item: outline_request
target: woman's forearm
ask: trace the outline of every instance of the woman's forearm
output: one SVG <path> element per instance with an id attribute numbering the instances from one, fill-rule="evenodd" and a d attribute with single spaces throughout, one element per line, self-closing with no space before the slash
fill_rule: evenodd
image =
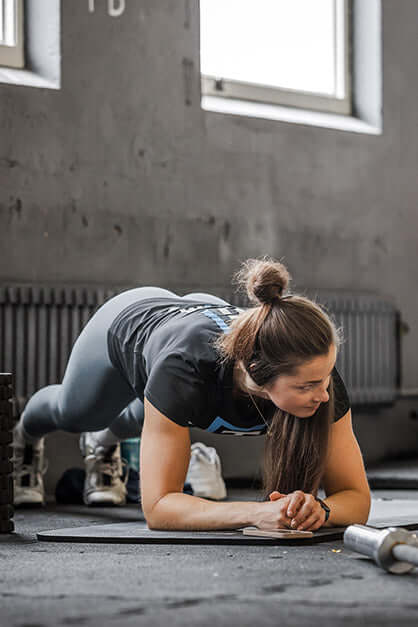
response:
<path id="1" fill-rule="evenodd" d="M 328 520 L 323 526 L 327 527 L 346 526 L 356 523 L 362 524 L 366 524 L 368 519 L 370 508 L 370 496 L 369 494 L 353 490 L 345 490 L 332 494 L 323 500 L 330 508 L 330 515 Z"/>
<path id="2" fill-rule="evenodd" d="M 148 525 L 151 529 L 170 530 L 200 530 L 233 529 L 248 525 L 253 525 L 261 504 L 257 502 L 214 502 L 198 497 L 176 492 L 167 494 L 160 499 L 146 516 Z"/>
<path id="3" fill-rule="evenodd" d="M 234 529 L 245 526 L 256 525 L 262 513 L 263 503 L 247 501 L 227 502 L 215 502 L 182 493 L 173 492 L 165 495 L 154 505 L 151 511 L 146 513 L 146 518 L 148 525 L 151 529 L 168 530 L 199 530 Z M 331 510 L 330 517 L 323 527 L 347 526 L 355 523 L 366 524 L 370 508 L 370 498 L 368 494 L 352 490 L 345 490 L 331 495 L 324 500 L 329 506 Z"/>

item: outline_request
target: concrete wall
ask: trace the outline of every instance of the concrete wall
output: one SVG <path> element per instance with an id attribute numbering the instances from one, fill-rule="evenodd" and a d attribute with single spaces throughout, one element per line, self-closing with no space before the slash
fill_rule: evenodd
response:
<path id="1" fill-rule="evenodd" d="M 416 389 L 418 366 L 418 266 L 417 262 L 418 198 L 418 85 L 416 78 L 418 3 L 414 0 L 383 0 L 383 134 L 379 136 L 204 112 L 200 106 L 199 77 L 199 36 L 197 0 L 134 0 L 119 19 L 107 16 L 105 0 L 96 0 L 96 13 L 89 14 L 87 0 L 63 0 L 62 5 L 62 85 L 60 91 L 0 84 L 0 281 L 118 283 L 155 284 L 174 287 L 193 286 L 208 290 L 227 283 L 242 258 L 269 253 L 284 260 L 294 278 L 292 286 L 371 289 L 394 297 L 410 329 L 403 343 L 403 387 Z M 365 453 L 375 458 L 383 454 L 418 449 L 418 425 L 407 417 L 416 404 L 411 398 L 378 416 L 355 417 Z"/>

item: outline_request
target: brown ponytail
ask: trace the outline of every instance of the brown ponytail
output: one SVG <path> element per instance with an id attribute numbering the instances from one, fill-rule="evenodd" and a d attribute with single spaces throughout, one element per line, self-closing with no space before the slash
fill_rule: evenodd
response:
<path id="1" fill-rule="evenodd" d="M 241 361 L 256 384 L 261 387 L 271 383 L 280 375 L 295 375 L 299 366 L 318 356 L 327 355 L 333 343 L 338 348 L 342 341 L 341 330 L 336 327 L 324 307 L 306 297 L 291 293 L 283 294 L 292 278 L 283 264 L 269 257 L 245 260 L 233 281 L 246 290 L 249 300 L 255 304 L 232 321 L 229 333 L 219 335 L 215 343 L 222 362 Z M 265 499 L 273 489 L 286 494 L 297 489 L 316 494 L 323 474 L 328 447 L 330 425 L 334 415 L 334 390 L 331 376 L 328 403 L 322 403 L 312 419 L 301 419 L 277 407 L 266 438 L 263 473 L 263 489 Z"/>

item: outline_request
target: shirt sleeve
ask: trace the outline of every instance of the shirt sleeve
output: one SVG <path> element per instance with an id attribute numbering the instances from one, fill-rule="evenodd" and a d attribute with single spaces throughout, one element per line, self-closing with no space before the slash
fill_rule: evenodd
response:
<path id="1" fill-rule="evenodd" d="M 193 364 L 184 355 L 173 353 L 163 357 L 153 364 L 144 391 L 144 395 L 149 401 L 154 406 L 166 417 L 181 426 L 190 426 L 198 424 L 199 420 L 206 412 L 208 407 L 210 383 L 204 379 Z"/>
<path id="2" fill-rule="evenodd" d="M 332 373 L 334 389 L 335 409 L 334 422 L 338 421 L 341 418 L 347 413 L 350 408 L 350 402 L 347 390 L 343 380 L 335 366 Z"/>

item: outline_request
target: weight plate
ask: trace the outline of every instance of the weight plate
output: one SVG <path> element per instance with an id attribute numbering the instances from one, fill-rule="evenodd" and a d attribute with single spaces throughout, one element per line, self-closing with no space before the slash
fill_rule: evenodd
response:
<path id="1" fill-rule="evenodd" d="M 4 520 L 12 518 L 14 514 L 14 509 L 13 505 L 1 505 L 0 508 L 0 522 L 3 522 Z"/>
<path id="2" fill-rule="evenodd" d="M 0 494 L 0 506 L 13 506 L 14 502 L 14 495 L 12 490 L 12 493 L 1 491 Z"/>
<path id="3" fill-rule="evenodd" d="M 3 505 L 13 505 L 14 501 L 14 495 L 12 494 L 0 492 L 0 506 Z"/>
<path id="4" fill-rule="evenodd" d="M 0 533 L 10 533 L 14 531 L 14 522 L 11 520 L 5 521 L 1 521 L 0 519 Z"/>
<path id="5" fill-rule="evenodd" d="M 7 431 L 12 430 L 15 425 L 15 421 L 12 417 L 5 414 L 0 414 L 0 431 Z"/>
<path id="6" fill-rule="evenodd" d="M 13 490 L 13 479 L 11 476 L 7 475 L 0 475 L 0 492 L 11 491 Z"/>
<path id="7" fill-rule="evenodd" d="M 0 445 L 0 461 L 6 461 L 12 458 L 13 456 L 13 447 L 9 445 Z"/>
<path id="8" fill-rule="evenodd" d="M 0 460 L 0 476 L 3 475 L 8 475 L 12 473 L 13 471 L 13 463 L 9 460 L 4 461 Z"/>
<path id="9" fill-rule="evenodd" d="M 9 416 L 13 416 L 13 406 L 11 402 L 7 400 L 0 400 L 0 412 L 1 414 L 5 414 Z"/>
<path id="10" fill-rule="evenodd" d="M 4 445 L 11 444 L 13 441 L 13 434 L 11 430 L 7 431 L 0 431 L 0 445 Z"/>
<path id="11" fill-rule="evenodd" d="M 10 373 L 0 373 L 0 385 L 12 385 L 13 383 L 13 375 Z"/>
<path id="12" fill-rule="evenodd" d="M 13 389 L 9 386 L 0 386 L 0 400 L 5 400 L 12 399 L 13 397 Z"/>

